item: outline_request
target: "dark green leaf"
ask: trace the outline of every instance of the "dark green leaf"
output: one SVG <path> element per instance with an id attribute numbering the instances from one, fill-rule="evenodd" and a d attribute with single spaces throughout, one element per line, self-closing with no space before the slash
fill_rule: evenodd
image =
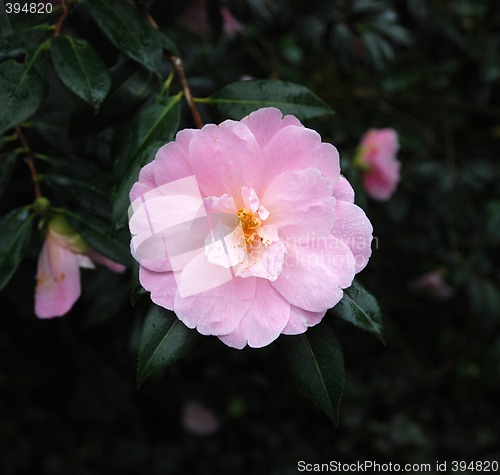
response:
<path id="1" fill-rule="evenodd" d="M 139 273 L 140 267 L 137 261 L 133 260 L 131 266 L 131 283 L 130 302 L 132 306 L 135 306 L 138 301 L 144 296 L 148 293 L 141 285 L 139 279 Z"/>
<path id="2" fill-rule="evenodd" d="M 112 43 L 130 57 L 152 71 L 162 75 L 162 42 L 157 31 L 150 25 L 133 4 L 125 0 L 86 0 L 86 4 L 100 28 L 108 37 Z"/>
<path id="3" fill-rule="evenodd" d="M 40 25 L 7 34 L 0 34 L 0 62 L 5 59 L 18 57 L 26 52 L 37 48 L 44 37 L 48 35 L 51 30 L 51 26 L 47 24 Z"/>
<path id="4" fill-rule="evenodd" d="M 128 209 L 130 205 L 129 193 L 133 185 L 138 179 L 141 168 L 153 160 L 158 149 L 162 146 L 164 142 L 153 142 L 147 149 L 136 157 L 134 161 L 129 167 L 115 188 L 113 194 L 113 208 L 112 213 L 114 225 L 117 230 L 121 229 L 126 225 Z"/>
<path id="5" fill-rule="evenodd" d="M 115 126 L 124 123 L 152 91 L 152 73 L 131 61 L 115 67 L 111 72 L 113 84 L 110 92 L 100 107 L 98 113 L 84 102 L 79 103 L 71 114 L 69 137 L 78 137 L 96 133 L 111 126 Z"/>
<path id="6" fill-rule="evenodd" d="M 175 360 L 184 355 L 192 348 L 199 338 L 199 334 L 194 330 L 189 329 L 177 318 L 173 312 L 164 309 L 154 304 L 152 304 L 146 316 L 139 346 L 137 381 L 138 387 L 153 373 L 167 366 Z"/>
<path id="7" fill-rule="evenodd" d="M 18 158 L 18 152 L 13 151 L 0 155 L 0 197 L 7 187 L 15 167 L 17 156 Z"/>
<path id="8" fill-rule="evenodd" d="M 386 62 L 394 60 L 394 50 L 387 40 L 375 33 L 369 31 L 363 34 L 362 40 L 371 59 L 374 65 L 378 69 L 382 69 L 386 63 Z"/>
<path id="9" fill-rule="evenodd" d="M 68 88 L 82 99 L 97 109 L 108 93 L 111 85 L 111 79 L 106 67 L 91 45 L 86 40 L 73 38 L 69 36 L 56 37 L 52 40 L 51 49 L 52 60 L 56 71 L 63 82 Z"/>
<path id="10" fill-rule="evenodd" d="M 8 214 L 0 219 L 0 291 L 6 286 L 16 271 L 27 250 L 30 241 L 32 225 L 33 215 L 28 208 L 21 208 L 12 211 Z"/>
<path id="11" fill-rule="evenodd" d="M 111 206 L 110 193 L 104 188 L 100 186 L 97 179 L 88 178 L 82 173 L 80 178 L 75 178 L 69 174 L 65 175 L 53 174 L 38 175 L 43 182 L 48 184 L 56 196 L 70 208 L 80 208 L 90 214 L 90 215 L 109 219 L 109 215 L 111 211 Z"/>
<path id="12" fill-rule="evenodd" d="M 334 314 L 357 327 L 370 333 L 377 337 L 384 343 L 383 332 L 383 326 L 382 317 L 379 306 L 374 296 L 372 295 L 355 280 L 349 289 L 344 290 L 344 295 L 342 299 L 333 309 Z"/>
<path id="13" fill-rule="evenodd" d="M 272 80 L 252 80 L 236 82 L 225 87 L 208 98 L 199 101 L 214 105 L 223 116 L 238 120 L 260 108 L 273 106 L 281 110 L 282 114 L 292 114 L 303 120 L 334 114 L 333 110 L 312 92 L 303 86 L 284 81 Z"/>
<path id="14" fill-rule="evenodd" d="M 305 394 L 323 410 L 337 426 L 339 419 L 339 408 L 343 393 L 345 378 L 343 351 L 336 335 L 329 322 L 323 321 L 322 323 L 307 330 L 304 334 L 292 336 L 281 336 L 278 341 L 287 361 L 293 377 Z"/>
<path id="15" fill-rule="evenodd" d="M 169 54 L 173 55 L 180 56 L 180 52 L 175 44 L 165 32 L 161 31 L 159 31 L 160 35 L 161 43 L 163 47 Z"/>
<path id="16" fill-rule="evenodd" d="M 179 126 L 180 117 L 179 96 L 169 98 L 163 97 L 157 98 L 155 102 L 145 105 L 132 120 L 124 125 L 117 133 L 114 140 L 115 146 L 115 172 L 117 177 L 121 178 L 114 192 L 113 217 L 116 224 L 121 224 L 125 221 L 128 207 L 130 203 L 128 195 L 131 187 L 137 179 L 140 168 L 153 159 L 156 152 L 160 145 L 172 140 Z"/>
<path id="17" fill-rule="evenodd" d="M 79 232 L 81 236 L 90 247 L 100 253 L 112 260 L 126 265 L 130 263 L 130 251 L 128 246 L 121 241 L 111 236 L 111 230 L 109 225 L 93 216 L 87 215 L 81 212 L 77 212 L 66 210 L 61 210 L 68 220 L 71 225 Z"/>
<path id="18" fill-rule="evenodd" d="M 40 106 L 47 92 L 47 84 L 44 78 L 33 69 L 33 64 L 35 56 L 26 65 L 22 65 L 10 60 L 0 64 L 0 134 L 12 127 L 32 116 Z"/>

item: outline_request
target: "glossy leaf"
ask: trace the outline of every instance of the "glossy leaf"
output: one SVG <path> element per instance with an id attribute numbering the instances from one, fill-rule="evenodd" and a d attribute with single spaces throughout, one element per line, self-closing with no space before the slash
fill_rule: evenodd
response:
<path id="1" fill-rule="evenodd" d="M 333 114 L 333 110 L 325 103 L 306 87 L 288 82 L 275 80 L 252 80 L 233 83 L 225 87 L 208 98 L 199 101 L 215 106 L 224 117 L 239 120 L 259 108 L 272 106 L 280 109 L 283 114 L 292 114 L 301 119 L 305 120 Z"/>
<path id="2" fill-rule="evenodd" d="M 75 178 L 68 173 L 67 175 L 59 174 L 44 174 L 39 176 L 51 189 L 56 197 L 69 209 L 79 208 L 93 216 L 108 219 L 111 209 L 110 193 L 108 192 L 106 187 L 102 186 L 97 177 L 93 178 L 82 172 L 80 178 Z M 93 169 L 88 163 L 87 166 L 91 171 Z M 76 166 L 80 162 L 75 162 L 72 166 Z"/>
<path id="3" fill-rule="evenodd" d="M 162 42 L 157 31 L 150 25 L 133 4 L 126 0 L 86 0 L 86 4 L 99 27 L 116 47 L 121 50 L 132 59 L 138 62 L 150 70 L 159 74 L 162 74 Z"/>
<path id="4" fill-rule="evenodd" d="M 357 327 L 372 334 L 384 342 L 383 333 L 383 326 L 382 317 L 379 306 L 374 296 L 372 295 L 355 280 L 349 289 L 344 290 L 344 295 L 342 299 L 333 309 L 334 314 Z"/>
<path id="5" fill-rule="evenodd" d="M 18 152 L 13 151 L 0 155 L 0 197 L 7 187 L 15 167 L 16 161 L 18 156 Z"/>
<path id="6" fill-rule="evenodd" d="M 97 114 L 93 108 L 83 102 L 77 105 L 71 115 L 69 137 L 79 137 L 97 133 L 111 126 L 117 126 L 129 119 L 131 115 L 145 100 L 151 92 L 153 74 L 149 71 L 133 62 L 129 61 L 117 66 L 111 70 L 112 84 L 111 91 L 101 105 Z"/>
<path id="7" fill-rule="evenodd" d="M 33 69 L 34 57 L 25 65 L 19 64 L 12 59 L 0 64 L 0 134 L 31 117 L 39 108 L 47 92 L 47 84 L 44 78 Z"/>
<path id="8" fill-rule="evenodd" d="M 343 352 L 339 341 L 331 325 L 327 320 L 307 330 L 304 334 L 292 336 L 280 336 L 278 343 L 286 359 L 292 375 L 304 393 L 323 410 L 337 426 L 339 421 L 339 409 L 343 393 L 345 380 L 345 374 Z"/>
<path id="9" fill-rule="evenodd" d="M 179 50 L 176 45 L 166 33 L 160 30 L 159 32 L 162 46 L 168 54 L 179 56 L 180 56 L 180 54 Z"/>
<path id="10" fill-rule="evenodd" d="M 173 139 L 178 129 L 180 118 L 179 96 L 169 98 L 160 97 L 154 102 L 143 107 L 134 118 L 120 129 L 115 137 L 115 173 L 117 178 L 121 178 L 114 192 L 113 217 L 116 224 L 123 224 L 127 215 L 127 210 L 130 203 L 128 195 L 133 183 L 137 180 L 140 168 L 153 159 L 158 147 Z"/>
<path id="11" fill-rule="evenodd" d="M 28 208 L 21 208 L 12 211 L 8 214 L 0 219 L 0 291 L 6 286 L 14 274 L 25 254 L 29 244 L 31 235 L 33 215 Z"/>
<path id="12" fill-rule="evenodd" d="M 130 263 L 130 251 L 128 246 L 121 241 L 112 237 L 110 228 L 108 224 L 98 219 L 94 216 L 90 216 L 81 212 L 77 212 L 66 210 L 61 210 L 68 220 L 71 225 L 77 230 L 88 245 L 93 249 L 114 261 L 126 265 Z"/>
<path id="13" fill-rule="evenodd" d="M 156 305 L 152 304 L 146 316 L 139 346 L 137 381 L 138 387 L 153 373 L 167 366 L 174 361 L 187 353 L 199 339 L 199 334 L 194 330 L 188 328 L 176 317 L 174 313 Z"/>
<path id="14" fill-rule="evenodd" d="M 0 17 L 0 61 L 9 58 L 14 58 L 26 52 L 37 48 L 43 39 L 45 37 L 51 33 L 52 29 L 50 25 L 44 24 L 35 26 L 25 29 L 19 31 L 17 30 L 7 34 L 1 29 L 2 20 Z"/>
<path id="15" fill-rule="evenodd" d="M 68 36 L 57 37 L 52 40 L 51 49 L 52 60 L 57 74 L 66 86 L 79 97 L 97 109 L 105 98 L 109 91 L 111 86 L 111 79 L 106 66 L 89 43 L 82 39 L 78 39 Z"/>

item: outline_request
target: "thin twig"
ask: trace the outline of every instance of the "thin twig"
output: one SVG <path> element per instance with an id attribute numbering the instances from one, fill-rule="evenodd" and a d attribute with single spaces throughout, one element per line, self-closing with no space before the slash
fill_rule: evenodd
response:
<path id="1" fill-rule="evenodd" d="M 20 126 L 16 126 L 16 130 L 17 136 L 26 154 L 26 161 L 30 170 L 36 198 L 41 198 L 42 196 L 41 190 L 39 184 L 39 180 L 34 162 L 33 154 L 32 150 L 27 141 L 24 135 Z"/>
<path id="2" fill-rule="evenodd" d="M 69 10 L 67 6 L 66 5 L 65 0 L 61 0 L 62 7 L 63 9 L 63 13 L 59 19 L 56 25 L 53 36 L 59 36 L 63 24 L 69 12 Z"/>
<path id="3" fill-rule="evenodd" d="M 179 57 L 171 54 L 170 59 L 173 64 L 176 73 L 178 77 L 187 102 L 189 107 L 195 124 L 197 128 L 202 128 L 204 125 L 198 110 L 196 106 L 188 84 L 186 79 L 183 60 Z M 153 28 L 158 29 L 158 25 L 154 19 L 148 11 L 146 14 L 146 18 L 150 24 Z"/>
<path id="4" fill-rule="evenodd" d="M 170 58 L 173 64 L 189 107 L 196 127 L 201 128 L 203 127 L 203 122 L 196 106 L 185 76 L 183 60 L 173 54 Z"/>

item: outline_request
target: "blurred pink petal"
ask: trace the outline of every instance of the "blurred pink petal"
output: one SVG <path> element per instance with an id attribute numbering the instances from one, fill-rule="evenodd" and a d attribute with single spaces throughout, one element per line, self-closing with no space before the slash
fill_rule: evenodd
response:
<path id="1" fill-rule="evenodd" d="M 91 249 L 85 254 L 94 262 L 103 265 L 114 272 L 121 273 L 125 271 L 126 267 L 123 265 L 111 260 Z M 84 266 L 79 266 L 82 267 Z"/>
<path id="2" fill-rule="evenodd" d="M 197 35 L 207 35 L 211 29 L 207 8 L 207 4 L 206 0 L 193 0 L 190 6 L 182 15 L 179 20 L 180 24 Z M 225 35 L 230 38 L 234 37 L 243 30 L 243 25 L 234 17 L 226 6 L 220 6 L 220 12 L 222 19 L 222 28 Z"/>
<path id="3" fill-rule="evenodd" d="M 244 30 L 243 26 L 231 13 L 227 7 L 221 5 L 221 9 L 220 9 L 223 21 L 223 30 L 226 35 L 230 38 L 232 38 Z"/>
<path id="4" fill-rule="evenodd" d="M 444 275 L 445 271 L 442 269 L 438 269 L 422 275 L 416 279 L 409 283 L 409 287 L 412 291 L 419 294 L 428 296 L 437 300 L 445 301 L 451 299 L 454 295 L 455 289 L 447 284 L 444 279 Z"/>

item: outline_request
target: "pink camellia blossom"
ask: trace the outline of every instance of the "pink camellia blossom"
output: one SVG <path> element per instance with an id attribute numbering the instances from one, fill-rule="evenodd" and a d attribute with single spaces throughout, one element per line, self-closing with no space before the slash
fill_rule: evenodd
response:
<path id="1" fill-rule="evenodd" d="M 123 272 L 126 267 L 112 261 L 92 250 L 61 216 L 55 216 L 49 221 L 46 237 L 38 260 L 37 281 L 35 292 L 35 314 L 40 318 L 50 318 L 62 316 L 68 312 L 79 297 L 81 292 L 79 268 L 94 268 L 94 262 L 104 265 L 116 272 Z"/>
<path id="2" fill-rule="evenodd" d="M 388 200 L 395 190 L 400 178 L 400 162 L 395 158 L 399 148 L 398 137 L 396 131 L 387 127 L 386 129 L 370 129 L 363 137 L 359 146 L 355 159 L 355 164 L 361 168 L 363 175 L 363 185 L 369 195 L 374 199 L 381 201 Z"/>
<path id="3" fill-rule="evenodd" d="M 318 133 L 303 126 L 295 116 L 284 116 L 277 108 L 262 108 L 239 121 L 227 120 L 219 125 L 209 124 L 199 130 L 187 129 L 179 132 L 175 140 L 160 148 L 154 160 L 143 168 L 130 193 L 131 203 L 130 229 L 132 234 L 131 252 L 140 265 L 139 277 L 142 286 L 150 292 L 153 302 L 176 313 L 183 323 L 205 335 L 215 335 L 227 345 L 235 348 L 267 346 L 281 334 L 299 334 L 321 321 L 327 310 L 338 303 L 358 272 L 365 267 L 371 254 L 372 226 L 365 214 L 354 202 L 354 192 L 347 180 L 340 174 L 339 156 L 335 146 L 322 142 Z"/>

